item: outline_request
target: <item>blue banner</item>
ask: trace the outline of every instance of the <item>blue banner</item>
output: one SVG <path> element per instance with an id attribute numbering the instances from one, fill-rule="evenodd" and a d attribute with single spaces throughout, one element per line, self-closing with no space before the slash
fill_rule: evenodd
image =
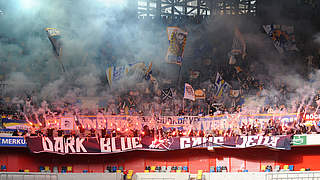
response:
<path id="1" fill-rule="evenodd" d="M 0 147 L 27 147 L 27 144 L 24 138 L 25 137 L 0 137 Z"/>

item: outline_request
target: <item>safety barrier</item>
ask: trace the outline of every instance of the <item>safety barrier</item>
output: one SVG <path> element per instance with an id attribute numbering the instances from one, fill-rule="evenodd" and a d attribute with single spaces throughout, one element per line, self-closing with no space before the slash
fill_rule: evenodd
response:
<path id="1" fill-rule="evenodd" d="M 203 175 L 202 180 L 214 180 L 218 179 L 229 180 L 252 180 L 265 180 L 266 174 L 267 173 L 257 172 L 251 172 L 229 173 L 231 172 L 227 173 L 220 172 L 216 173 L 203 173 Z"/>
<path id="2" fill-rule="evenodd" d="M 251 172 L 231 173 L 204 173 L 203 176 L 202 180 L 214 180 L 218 179 L 229 180 L 235 180 L 233 179 L 240 180 L 247 180 L 251 179 L 258 180 L 320 180 L 320 172 L 318 171 L 292 171 L 288 172 Z"/>
<path id="3" fill-rule="evenodd" d="M 121 173 L 61 173 L 63 174 L 58 174 L 58 180 L 123 180 L 123 174 Z"/>
<path id="4" fill-rule="evenodd" d="M 58 180 L 58 174 L 38 173 L 34 173 L 16 172 L 1 172 L 0 175 L 0 180 Z"/>
<path id="5" fill-rule="evenodd" d="M 133 176 L 133 180 L 187 180 L 191 179 L 212 180 L 220 179 L 227 180 L 248 180 L 252 179 L 257 180 L 320 180 L 320 171 L 297 171 L 293 172 L 252 172 L 230 173 L 203 173 L 201 177 L 197 175 L 188 173 L 137 173 Z M 0 172 L 0 180 L 89 180 L 124 180 L 123 174 L 119 173 L 55 173 L 44 173 L 6 172 Z"/>
<path id="6" fill-rule="evenodd" d="M 89 180 L 87 179 L 94 180 L 123 180 L 123 175 L 120 173 L 59 173 L 61 174 L 54 173 L 30 173 L 20 172 L 22 173 L 14 172 L 0 172 L 0 180 Z"/>
<path id="7" fill-rule="evenodd" d="M 266 180 L 320 180 L 320 172 L 318 171 L 296 171 L 292 172 L 279 172 L 267 173 L 266 176 Z"/>
<path id="8" fill-rule="evenodd" d="M 190 178 L 190 174 L 188 173 L 136 173 L 134 179 L 135 180 L 189 180 Z"/>

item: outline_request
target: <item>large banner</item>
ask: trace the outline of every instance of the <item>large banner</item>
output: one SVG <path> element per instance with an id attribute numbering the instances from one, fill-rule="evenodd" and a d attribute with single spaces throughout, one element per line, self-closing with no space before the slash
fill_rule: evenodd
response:
<path id="1" fill-rule="evenodd" d="M 46 137 L 27 137 L 27 144 L 31 152 L 36 153 L 45 152 L 63 154 L 102 154 L 117 153 L 137 150 L 156 151 L 165 151 L 182 149 L 193 148 L 206 148 L 210 149 L 219 147 L 234 148 L 245 148 L 258 146 L 262 146 L 277 149 L 290 150 L 291 136 L 248 136 L 226 137 L 175 137 L 164 139 L 155 139 L 151 137 L 135 137 L 101 138 L 91 137 L 87 138 L 73 137 L 63 138 L 65 137 L 56 137 L 52 138 Z"/>
<path id="2" fill-rule="evenodd" d="M 91 128 L 98 129 L 108 129 L 110 130 L 119 128 L 122 129 L 132 128 L 140 130 L 145 126 L 149 126 L 149 128 L 177 128 L 187 130 L 191 129 L 198 130 L 206 130 L 214 128 L 225 129 L 239 127 L 243 125 L 251 124 L 254 122 L 258 122 L 262 124 L 269 121 L 270 119 L 281 122 L 281 124 L 285 125 L 293 122 L 297 120 L 297 115 L 294 113 L 291 114 L 254 114 L 250 115 L 246 114 L 228 114 L 213 116 L 138 116 L 116 115 L 107 116 L 103 115 L 89 116 L 59 117 L 54 120 L 50 119 L 47 119 L 46 126 L 53 128 L 59 129 L 70 130 L 76 128 L 76 125 L 81 125 L 85 129 L 90 130 Z"/>
<path id="3" fill-rule="evenodd" d="M 27 144 L 24 137 L 17 137 L 9 136 L 7 137 L 0 137 L 0 147 L 27 147 Z"/>
<path id="4" fill-rule="evenodd" d="M 100 114 L 92 116 L 67 116 L 47 117 L 44 124 L 48 128 L 67 130 L 75 130 L 80 126 L 85 129 L 89 130 L 93 128 L 99 130 L 104 129 L 111 130 L 119 128 L 124 130 L 127 129 L 136 129 L 141 130 L 144 126 L 148 126 L 150 128 L 177 128 L 181 130 L 201 130 L 218 129 L 225 130 L 231 128 L 235 128 L 254 123 L 264 124 L 270 120 L 279 121 L 282 125 L 286 125 L 297 120 L 297 116 L 296 113 L 290 113 L 288 114 L 228 114 L 213 116 L 139 116 L 117 115 L 106 115 Z M 4 126 L 11 129 L 27 129 L 31 126 L 24 120 L 11 120 L 4 118 L 2 120 Z M 309 114 L 309 119 L 313 116 Z M 314 116 L 314 117 L 318 118 L 318 116 Z"/>

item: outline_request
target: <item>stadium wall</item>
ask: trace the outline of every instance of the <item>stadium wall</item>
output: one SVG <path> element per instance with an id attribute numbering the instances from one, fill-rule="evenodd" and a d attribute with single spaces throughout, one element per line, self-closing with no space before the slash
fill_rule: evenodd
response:
<path id="1" fill-rule="evenodd" d="M 61 155 L 45 153 L 33 154 L 26 148 L 0 148 L 0 165 L 6 165 L 8 172 L 15 172 L 27 169 L 31 172 L 39 172 L 39 166 L 49 166 L 51 170 L 56 165 L 60 170 L 62 166 L 72 166 L 72 172 L 76 173 L 80 173 L 84 170 L 94 173 L 103 173 L 107 166 L 121 166 L 128 170 L 134 170 L 134 172 L 143 172 L 146 166 L 188 166 L 190 173 L 197 173 L 197 170 L 203 170 L 208 173 L 211 166 L 227 166 L 229 172 L 237 172 L 242 169 L 246 169 L 250 172 L 259 172 L 262 166 L 267 165 L 273 165 L 271 166 L 279 165 L 282 167 L 285 165 L 294 165 L 294 170 L 299 170 L 302 168 L 309 168 L 313 171 L 320 171 L 320 146 L 309 146 L 307 147 L 293 147 L 290 151 L 280 150 L 273 150 L 265 148 L 230 149 L 220 148 L 210 151 L 203 149 L 192 149 L 163 152 L 136 151 L 109 155 Z"/>

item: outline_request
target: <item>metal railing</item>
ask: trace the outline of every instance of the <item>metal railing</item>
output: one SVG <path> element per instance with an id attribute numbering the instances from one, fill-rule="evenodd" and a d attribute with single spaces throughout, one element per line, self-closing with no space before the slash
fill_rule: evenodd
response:
<path id="1" fill-rule="evenodd" d="M 0 172 L 0 180 L 65 180 L 73 180 L 78 179 L 76 180 L 87 179 L 112 179 L 119 180 L 123 179 L 121 175 L 112 177 L 107 174 L 101 173 L 91 173 L 87 174 L 79 173 L 61 174 L 57 173 L 41 173 L 11 172 Z M 254 174 L 246 173 L 241 173 L 241 175 L 247 175 L 248 178 L 252 176 L 253 177 L 258 174 L 260 175 L 255 177 L 256 180 L 264 179 L 265 180 L 320 180 L 320 171 L 294 171 L 292 172 L 275 172 L 265 173 L 264 172 L 265 176 L 259 173 L 252 173 Z M 154 176 L 148 176 L 147 177 L 148 173 L 136 173 L 139 175 L 134 178 L 141 180 L 142 179 L 162 179 L 160 180 L 167 179 L 185 179 L 186 177 L 181 178 L 183 174 L 175 174 L 176 175 L 180 175 L 179 177 L 175 177 L 174 174 L 159 174 L 156 173 L 150 174 Z M 232 175 L 238 174 L 237 177 L 239 177 L 239 173 L 220 173 L 218 174 L 226 176 L 230 175 L 229 180 Z M 203 178 L 206 179 L 213 179 L 211 178 Z M 158 177 L 154 177 L 155 174 Z M 191 175 L 189 178 L 193 176 Z"/>
<path id="2" fill-rule="evenodd" d="M 58 174 L 52 173 L 35 173 L 17 172 L 0 172 L 0 180 L 58 180 Z"/>
<path id="3" fill-rule="evenodd" d="M 318 171 L 298 171 L 294 172 L 277 172 L 267 173 L 266 176 L 266 180 L 320 180 L 320 172 Z"/>
<path id="4" fill-rule="evenodd" d="M 89 180 L 123 180 L 123 174 L 121 173 L 45 173 L 25 172 L 0 172 L 0 180 Z"/>

